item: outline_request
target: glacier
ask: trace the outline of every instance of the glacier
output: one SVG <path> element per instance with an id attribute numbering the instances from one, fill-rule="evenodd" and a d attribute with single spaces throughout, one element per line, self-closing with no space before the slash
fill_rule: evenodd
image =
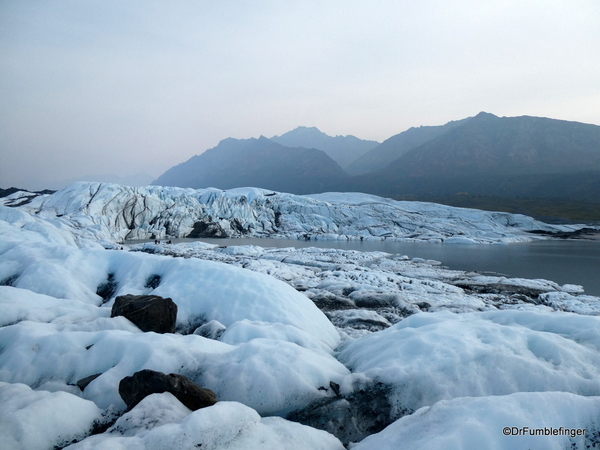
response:
<path id="1" fill-rule="evenodd" d="M 586 449 L 600 446 L 600 298 L 585 294 L 581 286 L 448 269 L 433 261 L 384 253 L 322 248 L 265 248 L 253 245 L 221 246 L 199 242 L 164 243 L 169 239 L 197 234 L 312 239 L 380 239 L 491 244 L 550 238 L 530 232 L 566 233 L 579 227 L 548 225 L 524 216 L 396 201 L 355 193 L 335 193 L 300 196 L 252 188 L 223 191 L 215 189 L 135 188 L 99 183 L 77 183 L 59 192 L 39 195 L 19 191 L 0 202 L 0 449 L 143 449 L 242 448 L 331 449 L 409 448 Z M 117 389 L 120 379 L 142 369 L 179 373 L 216 392 L 218 404 L 192 413 L 170 394 L 153 394 L 127 412 Z M 172 298 L 179 307 L 176 334 L 144 333 L 124 317 L 109 317 L 115 296 L 124 294 L 154 294 Z M 539 429 L 543 434 L 503 434 L 505 426 L 512 430 Z M 544 435 L 542 430 L 562 428 L 582 432 Z M 99 375 L 82 390 L 76 382 L 91 375 Z M 129 243 L 129 239 L 159 240 L 163 242 Z"/>
<path id="2" fill-rule="evenodd" d="M 300 196 L 254 188 L 241 188 L 228 190 L 210 189 L 195 190 L 170 187 L 129 187 L 106 183 L 79 182 L 53 194 L 37 195 L 26 192 L 18 192 L 0 200 L 1 205 L 14 206 L 42 218 L 53 219 L 69 227 L 79 237 L 117 241 L 139 239 L 161 239 L 187 237 L 260 237 L 315 240 L 396 240 L 459 243 L 490 243 L 528 241 L 536 238 L 532 231 L 553 233 L 573 231 L 581 227 L 570 225 L 550 225 L 522 215 L 451 207 L 432 203 L 400 201 L 359 193 L 329 193 Z"/>

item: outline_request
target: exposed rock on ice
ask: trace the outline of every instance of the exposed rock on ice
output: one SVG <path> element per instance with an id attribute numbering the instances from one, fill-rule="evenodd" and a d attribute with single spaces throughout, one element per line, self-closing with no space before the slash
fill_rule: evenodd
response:
<path id="1" fill-rule="evenodd" d="M 175 333 L 177 314 L 177 305 L 169 298 L 165 298 L 154 295 L 133 295 L 129 294 L 116 297 L 111 310 L 111 317 L 122 316 L 126 317 L 143 331 L 153 331 L 159 333 Z"/>
<path id="2" fill-rule="evenodd" d="M 389 400 L 390 387 L 380 382 L 363 383 L 358 382 L 351 393 L 318 400 L 302 410 L 296 411 L 288 415 L 288 419 L 330 432 L 337 437 L 346 445 L 352 442 L 357 442 L 372 434 L 377 433 L 393 422 L 394 416 L 410 413 L 404 410 L 401 414 L 393 410 Z"/>
<path id="3" fill-rule="evenodd" d="M 214 405 L 217 401 L 213 392 L 207 389 L 202 388 L 184 376 L 177 374 L 166 374 L 151 370 L 145 369 L 122 379 L 119 384 L 119 393 L 127 405 L 130 410 L 146 397 L 153 394 L 168 392 L 172 394 L 184 405 L 188 408 L 193 411 Z"/>

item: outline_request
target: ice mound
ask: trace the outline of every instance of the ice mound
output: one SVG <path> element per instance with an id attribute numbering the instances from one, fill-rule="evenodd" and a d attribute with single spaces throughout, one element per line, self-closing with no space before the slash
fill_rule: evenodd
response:
<path id="1" fill-rule="evenodd" d="M 68 450 L 185 450 L 197 448 L 212 450 L 241 449 L 282 450 L 345 450 L 341 442 L 328 433 L 278 418 L 262 418 L 253 410 L 239 403 L 231 402 L 220 402 L 216 405 L 198 410 L 179 420 L 170 423 L 159 417 L 163 414 L 160 409 L 147 407 L 141 404 L 128 413 L 129 420 L 140 425 L 136 428 L 127 427 L 127 432 L 122 436 L 116 423 L 113 431 L 89 438 L 77 444 L 67 447 Z M 168 398 L 149 400 L 154 404 L 166 405 L 170 411 L 176 410 L 178 406 L 171 403 Z M 155 426 L 149 430 L 143 425 L 156 421 Z M 183 414 L 179 411 L 173 414 L 173 418 Z"/>
<path id="2" fill-rule="evenodd" d="M 600 397 L 585 397 L 563 392 L 517 393 L 509 395 L 472 398 L 459 398 L 439 402 L 430 407 L 425 407 L 408 416 L 404 416 L 379 433 L 370 436 L 353 446 L 351 450 L 395 450 L 401 448 L 416 450 L 454 450 L 477 449 L 511 450 L 516 449 L 545 450 L 583 449 L 597 448 L 600 425 Z"/>
<path id="3" fill-rule="evenodd" d="M 95 422 L 101 419 L 102 411 L 92 402 L 65 392 L 59 392 L 35 391 L 23 384 L 18 383 L 12 384 L 0 382 L 0 446 L 1 450 L 44 450 L 57 446 L 61 447 L 76 439 L 82 439 L 90 432 Z"/>
<path id="4" fill-rule="evenodd" d="M 0 286 L 0 321 L 0 327 L 24 321 L 29 321 L 59 324 L 68 328 L 78 323 L 93 321 L 101 317 L 110 317 L 110 311 L 106 309 L 100 309 L 93 305 L 76 300 L 60 299 L 42 294 L 38 294 L 29 290 L 6 286 Z"/>
<path id="5" fill-rule="evenodd" d="M 107 431 L 113 435 L 134 436 L 156 427 L 170 423 L 175 423 L 180 421 L 192 412 L 192 411 L 181 403 L 174 395 L 168 392 L 157 394 L 152 394 L 144 398 L 131 410 L 122 415 Z"/>
<path id="6" fill-rule="evenodd" d="M 323 349 L 317 351 L 304 348 L 294 343 L 270 339 L 253 339 L 238 345 L 232 345 L 195 335 L 156 334 L 112 329 L 97 331 L 96 326 L 89 328 L 80 325 L 77 331 L 66 331 L 57 325 L 25 321 L 0 329 L 0 341 L 5 348 L 0 355 L 0 380 L 16 383 L 20 382 L 39 389 L 56 389 L 75 392 L 74 386 L 78 380 L 96 374 L 101 374 L 86 387 L 82 395 L 104 409 L 113 405 L 122 410 L 125 406 L 117 390 L 121 379 L 143 369 L 150 369 L 166 373 L 180 373 L 216 393 L 218 398 L 241 401 L 263 414 L 285 414 L 325 395 L 319 388 L 330 384 L 330 380 L 342 385 L 349 373 L 345 367 Z"/>
<path id="7" fill-rule="evenodd" d="M 338 357 L 354 372 L 361 372 L 374 379 L 396 386 L 392 400 L 396 407 L 412 410 L 431 405 L 439 401 L 459 397 L 494 396 L 526 391 L 564 391 L 587 396 L 600 395 L 600 318 L 559 312 L 545 313 L 513 310 L 458 314 L 443 312 L 415 314 L 387 329 L 349 342 Z"/>
<path id="8" fill-rule="evenodd" d="M 5 251 L 0 250 L 0 278 L 12 278 L 11 286 L 54 297 L 101 305 L 103 300 L 97 293 L 99 287 L 109 279 L 114 283 L 114 292 L 111 298 L 125 294 L 151 294 L 172 298 L 178 307 L 178 325 L 191 332 L 198 326 L 211 320 L 216 320 L 226 326 L 245 319 L 293 326 L 310 334 L 332 348 L 339 343 L 339 335 L 324 314 L 306 297 L 285 283 L 269 276 L 224 264 L 194 259 L 176 258 L 115 250 L 58 246 L 49 243 L 25 241 L 11 246 Z M 149 286 L 147 281 L 156 275 L 160 281 L 155 289 Z"/>

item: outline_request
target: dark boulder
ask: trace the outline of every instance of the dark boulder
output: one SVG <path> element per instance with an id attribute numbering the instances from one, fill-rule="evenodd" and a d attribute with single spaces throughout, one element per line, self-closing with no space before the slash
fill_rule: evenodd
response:
<path id="1" fill-rule="evenodd" d="M 207 222 L 195 222 L 192 231 L 185 237 L 190 238 L 225 238 L 229 237 L 228 233 L 222 227 L 218 222 L 211 222 L 211 218 L 207 217 Z"/>
<path id="2" fill-rule="evenodd" d="M 108 302 L 112 297 L 115 293 L 117 291 L 118 285 L 114 277 L 114 273 L 109 273 L 106 280 L 97 287 L 96 294 L 103 298 L 103 303 Z"/>
<path id="3" fill-rule="evenodd" d="M 357 385 L 351 393 L 342 393 L 339 385 L 334 382 L 330 382 L 329 386 L 333 395 L 316 401 L 301 410 L 294 411 L 288 415 L 286 419 L 329 432 L 335 436 L 346 446 L 351 442 L 358 442 L 370 435 L 380 431 L 403 415 L 413 413 L 406 409 L 393 407 L 389 400 L 392 390 L 392 386 L 379 382 L 372 382 L 365 385 Z M 320 390 L 329 391 L 324 386 Z"/>
<path id="4" fill-rule="evenodd" d="M 167 375 L 163 373 L 147 369 L 135 373 L 131 376 L 126 377 L 121 380 L 119 384 L 119 394 L 125 402 L 129 410 L 139 403 L 142 399 L 151 394 L 168 392 L 172 394 L 183 404 L 191 410 L 195 410 L 213 405 L 217 402 L 215 395 L 212 391 L 201 387 L 182 375 L 176 374 L 171 374 Z"/>
<path id="5" fill-rule="evenodd" d="M 125 295 L 116 297 L 111 313 L 111 317 L 124 316 L 145 332 L 152 331 L 159 333 L 174 333 L 177 314 L 177 305 L 169 298 L 165 298 L 154 295 Z"/>

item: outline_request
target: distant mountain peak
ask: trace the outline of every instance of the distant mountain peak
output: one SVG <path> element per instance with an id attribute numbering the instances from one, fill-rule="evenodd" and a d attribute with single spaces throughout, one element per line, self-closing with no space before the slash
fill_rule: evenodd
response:
<path id="1" fill-rule="evenodd" d="M 298 127 L 279 136 L 274 136 L 270 139 L 275 139 L 287 137 L 291 138 L 292 137 L 298 138 L 301 137 L 320 137 L 325 136 L 330 137 L 321 131 L 316 127 L 298 126 Z"/>
<path id="2" fill-rule="evenodd" d="M 322 133 L 318 128 L 314 126 L 310 127 L 304 126 L 299 126 L 294 130 L 291 131 L 300 130 L 304 130 L 317 131 L 320 133 Z"/>
<path id="3" fill-rule="evenodd" d="M 499 117 L 493 114 L 482 111 L 475 116 L 475 118 L 497 118 Z"/>
<path id="4" fill-rule="evenodd" d="M 316 127 L 299 126 L 294 129 L 279 136 L 273 136 L 271 140 L 287 147 L 296 147 L 313 148 L 324 151 L 342 167 L 346 167 L 352 162 L 379 144 L 375 141 L 362 140 L 354 136 L 343 136 L 339 135 L 332 137 L 321 131 Z"/>

